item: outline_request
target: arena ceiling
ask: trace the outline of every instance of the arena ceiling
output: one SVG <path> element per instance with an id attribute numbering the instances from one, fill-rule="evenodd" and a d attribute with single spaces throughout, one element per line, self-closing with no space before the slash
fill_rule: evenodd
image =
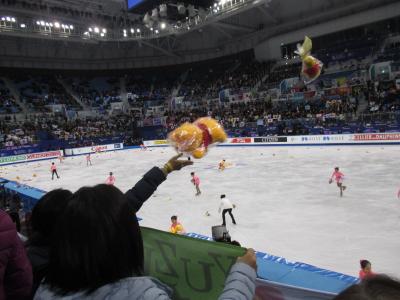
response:
<path id="1" fill-rule="evenodd" d="M 221 56 L 253 48 L 255 44 L 269 37 L 319 23 L 397 2 L 396 0 L 351 0 L 250 0 L 236 0 L 247 3 L 238 8 L 207 18 L 187 30 L 166 32 L 157 36 L 148 36 L 144 38 L 126 38 L 116 35 L 103 40 L 95 39 L 83 39 L 79 36 L 63 37 L 47 35 L 36 35 L 25 33 L 0 30 L 1 43 L 7 47 L 0 47 L 0 65 L 10 65 L 10 61 L 20 60 L 14 65 L 30 65 L 27 61 L 37 60 L 52 69 L 50 62 L 62 69 L 85 63 L 88 68 L 95 68 L 99 62 L 113 61 L 113 65 L 117 68 L 144 67 L 190 62 Z M 40 3 L 49 7 L 60 5 L 64 7 L 70 5 L 71 10 L 89 10 L 93 12 L 96 6 L 98 14 L 93 14 L 91 19 L 85 18 L 78 14 L 57 15 L 56 17 L 74 24 L 100 24 L 105 20 L 101 17 L 105 12 L 116 17 L 110 21 L 125 18 L 134 22 L 142 23 L 142 17 L 119 9 L 123 3 L 119 0 L 96 0 L 86 1 L 70 0 L 66 1 L 56 0 L 47 0 Z M 0 10 L 3 15 L 12 14 L 18 16 L 37 18 L 43 11 L 8 6 L 4 0 L 0 5 Z M 114 30 L 120 32 L 125 24 L 116 21 Z M 114 9 L 105 10 L 106 7 L 114 7 Z M 104 65 L 104 69 L 112 66 Z M 129 64 L 129 60 L 136 61 Z"/>

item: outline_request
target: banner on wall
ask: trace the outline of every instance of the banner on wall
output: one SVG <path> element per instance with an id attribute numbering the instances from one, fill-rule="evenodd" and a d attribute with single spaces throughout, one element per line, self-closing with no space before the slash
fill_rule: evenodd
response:
<path id="1" fill-rule="evenodd" d="M 65 152 L 66 155 L 78 155 L 92 153 L 104 152 L 108 151 L 119 150 L 123 149 L 123 143 L 116 143 L 114 144 L 100 145 L 85 147 L 66 149 Z"/>
<path id="2" fill-rule="evenodd" d="M 18 155 L 2 157 L 0 157 L 0 165 L 16 163 L 32 161 L 44 159 L 47 159 L 56 158 L 62 155 L 62 151 L 56 150 L 58 151 L 51 151 L 45 152 L 33 153 Z"/>
<path id="3" fill-rule="evenodd" d="M 286 143 L 287 141 L 287 137 L 281 137 L 274 136 L 270 137 L 255 137 L 254 139 L 254 143 Z"/>
<path id="4" fill-rule="evenodd" d="M 190 238 L 185 236 L 177 235 L 145 227 L 141 227 L 141 231 L 143 239 L 145 258 L 145 274 L 157 278 L 174 289 L 173 299 L 189 299 L 194 300 L 217 299 L 224 287 L 225 279 L 232 265 L 236 262 L 236 258 L 244 254 L 246 250 L 240 247 L 225 244 Z"/>
<path id="5" fill-rule="evenodd" d="M 382 134 L 356 134 L 352 137 L 356 141 L 388 141 L 392 140 L 396 141 L 400 140 L 400 133 L 386 133 Z"/>

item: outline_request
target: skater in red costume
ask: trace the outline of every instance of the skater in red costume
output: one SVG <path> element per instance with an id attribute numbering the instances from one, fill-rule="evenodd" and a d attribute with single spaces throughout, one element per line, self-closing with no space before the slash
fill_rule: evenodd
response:
<path id="1" fill-rule="evenodd" d="M 339 167 L 335 167 L 334 172 L 333 172 L 331 177 L 329 181 L 329 185 L 330 184 L 333 182 L 333 178 L 336 181 L 337 185 L 340 190 L 340 197 L 344 196 L 343 195 L 343 192 L 346 188 L 347 187 L 343 185 L 344 175 L 343 173 L 339 171 Z"/>

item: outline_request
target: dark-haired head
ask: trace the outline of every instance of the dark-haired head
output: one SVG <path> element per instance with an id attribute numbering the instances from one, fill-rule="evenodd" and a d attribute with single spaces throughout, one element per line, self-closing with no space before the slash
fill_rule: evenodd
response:
<path id="1" fill-rule="evenodd" d="M 226 197 L 225 194 L 222 194 L 220 197 L 221 199 Z"/>
<path id="2" fill-rule="evenodd" d="M 361 269 L 365 269 L 367 267 L 371 265 L 371 263 L 367 260 L 360 260 L 360 265 Z"/>
<path id="3" fill-rule="evenodd" d="M 106 284 L 112 283 L 127 277 L 142 275 L 143 269 L 143 244 L 140 229 L 135 214 L 130 208 L 124 194 L 120 190 L 113 186 L 102 184 L 92 187 L 83 187 L 73 194 L 63 215 L 58 222 L 55 232 L 57 237 L 52 244 L 48 274 L 45 281 L 57 294 L 64 295 L 68 293 L 82 291 L 89 293 Z"/>
<path id="4" fill-rule="evenodd" d="M 109 172 L 109 175 L 112 176 L 113 174 L 113 172 Z"/>
<path id="5" fill-rule="evenodd" d="M 193 176 L 195 173 L 193 172 L 189 173 Z"/>
<path id="6" fill-rule="evenodd" d="M 378 276 L 371 277 L 364 280 L 359 284 L 354 285 L 348 288 L 334 298 L 333 300 L 391 300 L 400 299 L 400 282 L 383 275 L 376 275 Z"/>
<path id="7" fill-rule="evenodd" d="M 335 169 L 334 167 L 335 171 L 339 171 L 339 167 L 335 167 Z"/>
<path id="8" fill-rule="evenodd" d="M 173 215 L 172 217 L 171 215 L 171 220 L 177 220 L 177 216 Z"/>
<path id="9" fill-rule="evenodd" d="M 32 211 L 31 219 L 32 235 L 29 241 L 29 245 L 47 245 L 49 242 L 53 233 L 54 228 L 57 222 L 64 211 L 72 194 L 69 190 L 60 189 L 56 189 L 45 194 L 40 200 L 34 207 Z"/>
<path id="10" fill-rule="evenodd" d="M 56 163 L 52 162 L 52 166 L 53 165 Z"/>

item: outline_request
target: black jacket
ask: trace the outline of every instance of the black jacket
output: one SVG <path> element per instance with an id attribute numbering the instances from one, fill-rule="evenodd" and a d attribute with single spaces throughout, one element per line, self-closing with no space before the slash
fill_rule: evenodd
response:
<path id="1" fill-rule="evenodd" d="M 140 181 L 138 181 L 134 187 L 126 192 L 125 194 L 131 207 L 133 208 L 135 212 L 138 212 L 145 201 L 154 193 L 157 188 L 162 182 L 166 180 L 166 176 L 161 169 L 157 167 L 154 167 L 146 173 Z"/>

